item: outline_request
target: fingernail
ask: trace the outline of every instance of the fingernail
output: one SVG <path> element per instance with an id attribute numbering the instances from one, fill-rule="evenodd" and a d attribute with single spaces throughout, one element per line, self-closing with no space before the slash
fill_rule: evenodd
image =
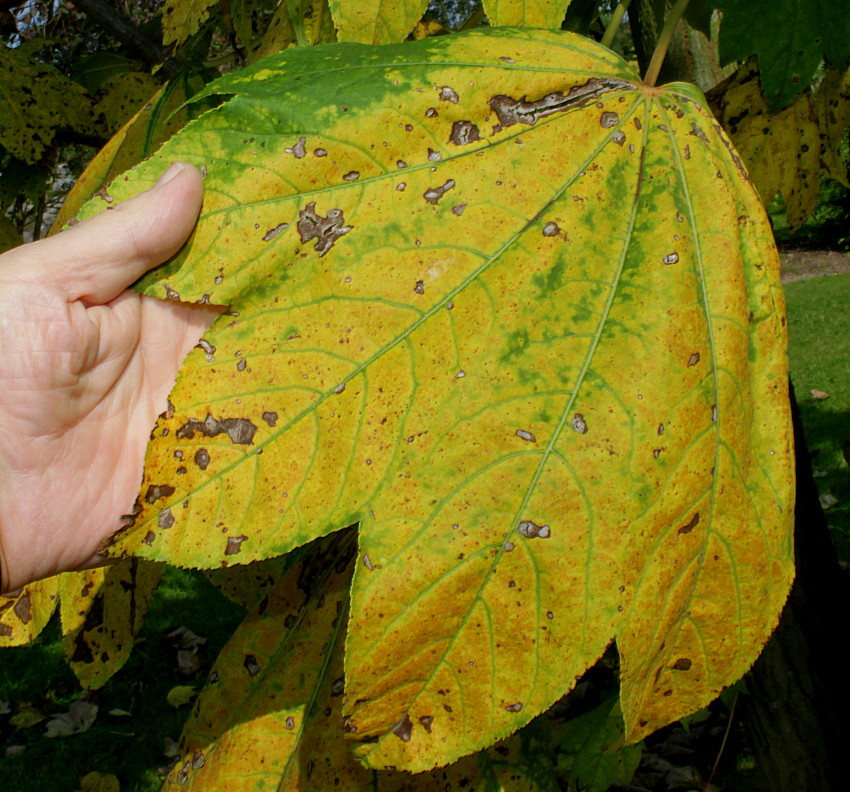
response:
<path id="1" fill-rule="evenodd" d="M 179 162 L 174 162 L 162 175 L 157 182 L 155 186 L 155 189 L 163 186 L 172 180 L 184 170 L 184 164 Z"/>

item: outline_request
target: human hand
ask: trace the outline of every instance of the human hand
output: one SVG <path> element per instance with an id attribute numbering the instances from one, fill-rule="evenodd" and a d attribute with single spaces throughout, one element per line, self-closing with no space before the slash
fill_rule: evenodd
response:
<path id="1" fill-rule="evenodd" d="M 120 517 L 130 512 L 140 486 L 145 450 L 157 416 L 163 412 L 183 359 L 216 317 L 215 308 L 166 302 L 125 290 L 145 272 L 174 255 L 196 223 L 202 199 L 202 178 L 193 166 L 175 162 L 152 189 L 58 235 L 0 254 L 0 571 L 3 591 L 13 591 L 26 583 L 60 572 L 98 564 L 97 547 L 120 527 Z"/>

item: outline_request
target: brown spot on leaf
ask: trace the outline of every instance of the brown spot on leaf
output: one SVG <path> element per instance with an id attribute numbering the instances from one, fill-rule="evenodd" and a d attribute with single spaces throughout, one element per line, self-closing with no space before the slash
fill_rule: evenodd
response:
<path id="1" fill-rule="evenodd" d="M 619 123 L 619 117 L 616 112 L 606 111 L 600 115 L 600 125 L 604 128 L 611 128 L 615 126 Z"/>
<path id="2" fill-rule="evenodd" d="M 442 86 L 440 90 L 439 96 L 440 100 L 454 103 L 458 103 L 459 99 L 458 94 L 451 88 L 447 86 Z"/>
<path id="3" fill-rule="evenodd" d="M 204 421 L 190 420 L 176 431 L 177 437 L 183 439 L 192 439 L 196 431 L 208 437 L 213 437 L 226 433 L 234 444 L 251 445 L 257 428 L 250 420 L 243 418 L 228 418 L 219 420 L 208 414 Z"/>
<path id="4" fill-rule="evenodd" d="M 540 526 L 529 520 L 524 520 L 519 523 L 517 529 L 519 533 L 529 539 L 536 538 L 540 538 L 545 539 L 551 537 L 551 530 L 549 525 Z"/>
<path id="5" fill-rule="evenodd" d="M 208 452 L 205 448 L 201 448 L 195 453 L 194 458 L 195 464 L 202 470 L 206 470 L 211 460 L 211 458 Z"/>
<path id="6" fill-rule="evenodd" d="M 542 232 L 544 236 L 549 237 L 553 237 L 558 235 L 560 231 L 559 227 L 556 223 L 552 222 L 547 222 L 544 226 Z"/>
<path id="7" fill-rule="evenodd" d="M 509 127 L 518 123 L 532 125 L 540 119 L 559 112 L 565 112 L 582 107 L 589 102 L 594 101 L 607 92 L 618 90 L 635 90 L 634 86 L 627 82 L 613 78 L 604 78 L 594 77 L 581 85 L 572 87 L 566 95 L 560 92 L 550 93 L 535 101 L 529 101 L 524 98 L 516 99 L 503 95 L 496 95 L 489 100 L 489 104 L 497 116 L 502 127 Z"/>
<path id="8" fill-rule="evenodd" d="M 691 367 L 697 364 L 700 360 L 700 353 L 696 352 L 690 355 L 687 366 Z"/>
<path id="9" fill-rule="evenodd" d="M 284 149 L 285 152 L 293 154 L 295 158 L 301 159 L 306 156 L 306 138 L 302 135 L 293 147 Z"/>
<path id="10" fill-rule="evenodd" d="M 417 280 L 414 287 L 414 292 L 421 295 L 425 294 L 425 285 L 423 280 Z"/>
<path id="11" fill-rule="evenodd" d="M 143 543 L 148 545 L 152 545 L 152 544 L 155 539 L 155 533 L 151 531 L 148 531 L 143 539 Z"/>
<path id="12" fill-rule="evenodd" d="M 170 529 L 174 525 L 175 519 L 170 509 L 165 509 L 160 514 L 158 518 L 158 524 L 161 529 Z"/>
<path id="13" fill-rule="evenodd" d="M 393 728 L 391 732 L 404 742 L 410 741 L 412 734 L 412 723 L 408 713 L 405 713 L 398 723 Z"/>
<path id="14" fill-rule="evenodd" d="M 418 720 L 428 734 L 432 733 L 433 716 L 421 716 Z"/>
<path id="15" fill-rule="evenodd" d="M 423 196 L 427 202 L 435 206 L 445 194 L 448 191 L 455 187 L 455 181 L 452 179 L 448 179 L 442 186 L 430 188 L 423 193 Z"/>
<path id="16" fill-rule="evenodd" d="M 237 537 L 228 537 L 225 551 L 225 555 L 233 555 L 241 553 L 241 544 L 249 538 L 245 535 Z"/>
<path id="17" fill-rule="evenodd" d="M 677 532 L 679 534 L 685 534 L 689 533 L 699 524 L 700 520 L 700 515 L 698 511 L 687 524 L 679 528 Z"/>
<path id="18" fill-rule="evenodd" d="M 288 227 L 288 223 L 281 223 L 276 226 L 266 231 L 262 238 L 266 242 L 270 241 L 278 235 Z"/>
<path id="19" fill-rule="evenodd" d="M 0 637 L 6 637 L 11 636 L 13 631 L 11 627 L 5 624 L 0 623 Z"/>
<path id="20" fill-rule="evenodd" d="M 588 429 L 585 419 L 581 413 L 575 413 L 571 423 L 572 426 L 575 431 L 581 434 L 587 433 Z"/>
<path id="21" fill-rule="evenodd" d="M 460 146 L 466 145 L 481 140 L 480 135 L 479 128 L 469 120 L 461 120 L 454 122 L 449 139 L 451 143 Z"/>
<path id="22" fill-rule="evenodd" d="M 162 484 L 162 485 L 150 485 L 145 496 L 145 500 L 148 504 L 152 504 L 162 498 L 167 498 L 175 492 L 175 488 L 169 485 Z"/>
<path id="23" fill-rule="evenodd" d="M 692 666 L 692 661 L 688 658 L 680 658 L 675 661 L 675 663 L 670 667 L 674 670 L 683 671 L 688 671 Z"/>
<path id="24" fill-rule="evenodd" d="M 466 208 L 467 204 L 459 204 L 452 207 L 452 212 L 457 216 L 462 215 Z"/>
<path id="25" fill-rule="evenodd" d="M 247 654 L 244 659 L 243 665 L 244 667 L 252 678 L 260 673 L 261 669 L 254 654 Z"/>
<path id="26" fill-rule="evenodd" d="M 345 221 L 342 210 L 338 209 L 329 209 L 327 216 L 323 217 L 315 212 L 316 202 L 310 202 L 304 209 L 300 210 L 297 226 L 302 244 L 315 238 L 316 242 L 314 249 L 319 252 L 319 256 L 324 256 L 333 246 L 337 239 L 343 236 L 352 230 L 353 226 L 344 225 Z"/>
<path id="27" fill-rule="evenodd" d="M 504 709 L 510 712 L 517 713 L 522 710 L 522 702 L 516 702 L 516 703 L 505 706 Z"/>
<path id="28" fill-rule="evenodd" d="M 529 431 L 522 429 L 518 429 L 515 433 L 517 437 L 529 442 L 536 442 L 536 438 L 534 434 Z"/>
<path id="29" fill-rule="evenodd" d="M 262 412 L 262 419 L 271 427 L 275 427 L 278 419 L 278 413 L 270 411 Z"/>
<path id="30" fill-rule="evenodd" d="M 24 625 L 28 624 L 32 620 L 31 603 L 31 599 L 29 593 L 23 593 L 17 600 L 12 608 L 15 614 Z"/>

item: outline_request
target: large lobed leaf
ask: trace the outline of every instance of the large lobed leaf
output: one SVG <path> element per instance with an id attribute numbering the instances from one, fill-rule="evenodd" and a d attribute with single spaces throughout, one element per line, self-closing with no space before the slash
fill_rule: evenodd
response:
<path id="1" fill-rule="evenodd" d="M 615 637 L 622 660 L 622 709 L 631 741 L 705 704 L 749 667 L 778 618 L 791 578 L 792 475 L 783 302 L 776 255 L 766 218 L 739 160 L 696 89 L 682 84 L 645 89 L 629 66 L 608 51 L 570 34 L 505 28 L 385 48 L 351 45 L 291 50 L 219 82 L 207 92 L 236 95 L 171 139 L 155 157 L 89 204 L 85 216 L 152 184 L 167 162 L 182 158 L 206 168 L 206 199 L 198 228 L 183 253 L 139 284 L 148 295 L 229 306 L 187 361 L 150 444 L 135 523 L 108 551 L 209 568 L 272 557 L 359 519 L 359 552 L 346 650 L 346 716 L 357 753 L 368 766 L 423 770 L 452 761 L 516 730 L 562 695 Z"/>

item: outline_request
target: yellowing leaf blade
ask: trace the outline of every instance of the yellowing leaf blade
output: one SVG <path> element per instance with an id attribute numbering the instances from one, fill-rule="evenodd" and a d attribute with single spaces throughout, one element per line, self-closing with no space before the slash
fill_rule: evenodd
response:
<path id="1" fill-rule="evenodd" d="M 555 29 L 559 29 L 564 19 L 571 0 L 483 0 L 483 7 L 491 26 L 520 26 Z"/>
<path id="2" fill-rule="evenodd" d="M 43 630 L 56 608 L 58 592 L 58 575 L 28 585 L 18 592 L 12 592 L 0 596 L 0 647 L 20 646 L 32 642 Z"/>
<path id="3" fill-rule="evenodd" d="M 133 649 L 134 638 L 141 626 L 150 601 L 163 573 L 164 565 L 129 559 L 116 565 L 78 572 L 70 572 L 59 576 L 60 609 L 63 631 L 63 648 L 69 664 L 85 689 L 99 689 L 126 663 Z"/>
<path id="4" fill-rule="evenodd" d="M 403 41 L 421 18 L 428 6 L 428 0 L 368 0 L 364 2 L 352 3 L 345 0 L 328 0 L 338 34 L 338 41 L 355 42 L 369 44 L 393 44 Z"/>
<path id="5" fill-rule="evenodd" d="M 278 555 L 360 519 L 360 552 L 353 587 L 346 665 L 349 736 L 367 765 L 422 771 L 454 761 L 514 732 L 551 704 L 615 639 L 623 656 L 623 710 L 630 740 L 703 705 L 751 663 L 777 619 L 791 577 L 790 532 L 793 494 L 783 302 L 776 254 L 765 216 L 738 156 L 694 89 L 679 85 L 650 90 L 611 52 L 567 34 L 501 28 L 396 47 L 294 49 L 209 88 L 235 97 L 196 121 L 111 192 L 119 200 L 155 180 L 165 160 L 186 159 L 207 168 L 204 216 L 186 251 L 140 284 L 152 296 L 230 306 L 188 358 L 149 448 L 136 522 L 109 550 L 208 568 Z"/>

